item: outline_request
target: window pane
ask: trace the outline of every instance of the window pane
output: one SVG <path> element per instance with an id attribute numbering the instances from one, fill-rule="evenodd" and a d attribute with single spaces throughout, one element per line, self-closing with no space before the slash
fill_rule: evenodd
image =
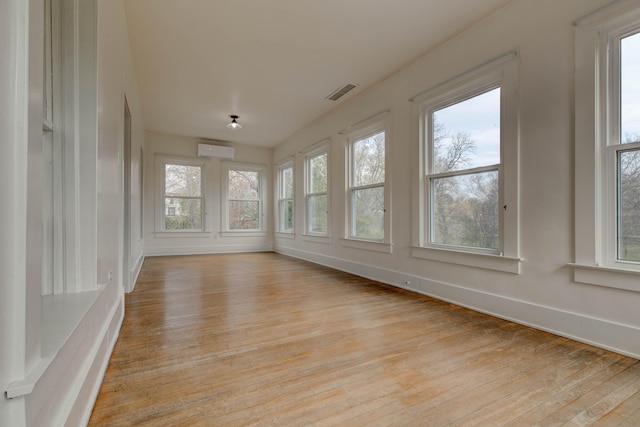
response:
<path id="1" fill-rule="evenodd" d="M 327 192 L 327 153 L 322 154 L 317 156 L 310 159 L 310 185 L 309 192 L 314 193 Z"/>
<path id="2" fill-rule="evenodd" d="M 189 199 L 165 197 L 165 230 L 202 230 L 202 205 L 201 199 Z"/>
<path id="3" fill-rule="evenodd" d="M 500 164 L 500 87 L 434 112 L 432 117 L 433 121 L 433 157 L 432 161 L 433 173 L 440 173 L 477 167 Z"/>
<path id="4" fill-rule="evenodd" d="M 322 195 L 311 195 L 308 200 L 309 204 L 309 232 L 326 234 L 328 229 L 327 204 L 327 194 Z"/>
<path id="5" fill-rule="evenodd" d="M 228 183 L 229 187 L 228 189 L 229 199 L 246 200 L 259 200 L 259 172 L 255 171 L 229 170 L 229 179 Z"/>
<path id="6" fill-rule="evenodd" d="M 365 189 L 355 190 L 352 192 L 353 214 L 353 221 L 352 232 L 354 237 L 373 239 L 384 239 L 384 187 L 374 187 Z"/>
<path id="7" fill-rule="evenodd" d="M 640 149 L 632 150 L 618 152 L 618 259 L 630 261 L 640 262 Z"/>
<path id="8" fill-rule="evenodd" d="M 282 198 L 293 198 L 293 170 L 292 166 L 282 170 Z"/>
<path id="9" fill-rule="evenodd" d="M 281 218 L 280 229 L 282 231 L 289 231 L 293 229 L 293 201 L 290 199 L 284 199 L 280 201 L 280 214 Z"/>
<path id="10" fill-rule="evenodd" d="M 259 229 L 259 201 L 229 201 L 229 230 L 252 230 Z"/>
<path id="11" fill-rule="evenodd" d="M 498 227 L 498 171 L 491 171 L 482 173 L 431 179 L 432 198 L 431 243 L 481 248 L 497 249 L 499 244 Z"/>
<path id="12" fill-rule="evenodd" d="M 640 33 L 621 39 L 621 138 L 621 143 L 640 142 Z"/>
<path id="13" fill-rule="evenodd" d="M 361 186 L 375 184 L 384 182 L 385 178 L 385 131 L 358 141 L 354 142 L 352 148 L 353 163 L 352 168 L 352 186 Z"/>
<path id="14" fill-rule="evenodd" d="M 201 167 L 197 166 L 192 166 L 172 164 L 165 164 L 165 196 L 186 196 L 197 197 L 201 196 Z"/>

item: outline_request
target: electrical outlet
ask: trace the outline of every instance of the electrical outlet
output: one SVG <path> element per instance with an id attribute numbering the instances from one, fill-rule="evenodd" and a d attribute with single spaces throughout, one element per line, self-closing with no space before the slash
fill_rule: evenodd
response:
<path id="1" fill-rule="evenodd" d="M 110 284 L 113 278 L 113 275 L 112 270 L 109 270 L 108 273 L 108 281 Z"/>

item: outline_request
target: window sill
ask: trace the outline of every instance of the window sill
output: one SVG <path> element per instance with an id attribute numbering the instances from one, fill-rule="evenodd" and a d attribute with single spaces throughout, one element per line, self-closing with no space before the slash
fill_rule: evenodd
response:
<path id="1" fill-rule="evenodd" d="M 223 237 L 263 237 L 267 235 L 267 232 L 263 231 L 253 230 L 250 230 L 246 231 L 226 231 L 220 232 L 220 236 Z"/>
<path id="2" fill-rule="evenodd" d="M 330 244 L 332 239 L 328 236 L 309 234 L 303 234 L 302 236 L 302 240 L 309 242 L 319 243 L 326 244 Z"/>
<path id="3" fill-rule="evenodd" d="M 367 250 L 384 253 L 392 253 L 393 246 L 392 244 L 379 241 L 372 241 L 348 238 L 341 239 L 341 244 L 346 247 Z"/>
<path id="4" fill-rule="evenodd" d="M 39 380 L 44 375 L 59 351 L 69 339 L 86 314 L 95 303 L 106 286 L 101 284 L 97 290 L 93 291 L 55 295 L 47 295 L 42 297 L 42 332 L 41 359 L 25 377 L 10 384 L 6 391 L 6 396 L 10 399 L 31 394 Z"/>
<path id="5" fill-rule="evenodd" d="M 156 238 L 206 238 L 211 236 L 211 231 L 160 231 L 154 233 Z"/>
<path id="6" fill-rule="evenodd" d="M 276 232 L 275 235 L 277 238 L 294 239 L 295 239 L 295 234 L 292 232 Z"/>
<path id="7" fill-rule="evenodd" d="M 574 281 L 580 283 L 588 284 L 632 291 L 640 292 L 640 271 L 631 269 L 627 269 L 616 267 L 604 267 L 600 266 L 569 263 L 568 266 L 573 267 L 574 271 Z"/>
<path id="8" fill-rule="evenodd" d="M 438 248 L 416 247 L 412 247 L 411 255 L 416 258 L 442 262 L 503 272 L 515 274 L 520 274 L 520 266 L 524 259 L 493 254 L 480 253 Z"/>

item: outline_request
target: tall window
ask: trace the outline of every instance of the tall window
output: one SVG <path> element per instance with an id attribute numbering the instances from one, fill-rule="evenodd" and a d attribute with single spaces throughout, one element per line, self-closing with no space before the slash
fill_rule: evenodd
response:
<path id="1" fill-rule="evenodd" d="M 518 256 L 518 111 L 517 52 L 509 52 L 494 60 L 420 94 L 413 98 L 421 139 L 417 170 L 422 172 L 414 195 L 420 200 L 413 226 L 420 231 L 411 253 L 416 257 L 501 271 L 516 273 L 520 271 L 520 260 Z"/>
<path id="2" fill-rule="evenodd" d="M 574 280 L 580 282 L 639 291 L 638 278 L 640 271 L 640 9 L 635 2 L 621 1 L 576 22 L 575 161 L 576 213 Z"/>
<path id="3" fill-rule="evenodd" d="M 160 231 L 173 232 L 205 231 L 204 162 L 196 160 L 172 158 L 160 156 L 157 165 L 160 170 L 160 190 L 161 196 L 160 217 Z"/>
<path id="4" fill-rule="evenodd" d="M 294 186 L 293 163 L 290 161 L 280 165 L 278 169 L 277 184 L 278 188 L 277 192 L 278 196 L 278 231 L 286 233 L 293 233 L 294 209 L 294 202 L 293 198 L 294 192 Z"/>
<path id="5" fill-rule="evenodd" d="M 261 231 L 263 228 L 263 182 L 264 170 L 261 166 L 232 164 L 227 164 L 224 170 L 225 175 L 226 199 L 226 224 L 225 229 L 228 231 Z"/>
<path id="6" fill-rule="evenodd" d="M 385 131 L 360 139 L 350 142 L 349 181 L 349 237 L 377 240 L 383 240 L 385 229 L 384 223 L 385 211 Z"/>
<path id="7" fill-rule="evenodd" d="M 500 136 L 500 87 L 463 94 L 463 100 L 456 100 L 449 105 L 439 106 L 427 110 L 428 144 L 427 162 L 428 204 L 429 224 L 427 232 L 429 244 L 484 249 L 496 252 L 499 248 L 499 206 Z"/>
<path id="8" fill-rule="evenodd" d="M 329 232 L 328 223 L 329 223 L 328 188 L 328 151 L 325 147 L 307 155 L 305 163 L 306 175 L 306 216 L 307 220 L 306 225 L 306 232 L 309 234 L 322 235 L 326 236 Z"/>

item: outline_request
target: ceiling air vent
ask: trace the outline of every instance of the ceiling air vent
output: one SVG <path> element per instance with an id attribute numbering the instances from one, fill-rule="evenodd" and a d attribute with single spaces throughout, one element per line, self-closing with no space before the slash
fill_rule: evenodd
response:
<path id="1" fill-rule="evenodd" d="M 351 84 L 346 84 L 336 90 L 324 99 L 332 100 L 330 101 L 335 101 L 337 100 L 346 94 L 350 91 L 357 87 L 357 85 Z"/>

